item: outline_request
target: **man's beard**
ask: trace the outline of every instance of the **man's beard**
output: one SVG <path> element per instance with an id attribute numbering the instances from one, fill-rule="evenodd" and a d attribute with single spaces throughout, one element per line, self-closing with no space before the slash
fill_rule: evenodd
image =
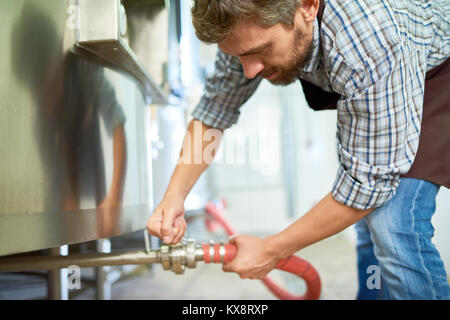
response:
<path id="1" fill-rule="evenodd" d="M 312 51 L 312 40 L 307 49 L 300 53 L 300 42 L 304 40 L 303 34 L 299 31 L 295 31 L 294 50 L 286 67 L 273 67 L 267 70 L 265 70 L 259 75 L 266 77 L 271 75 L 277 72 L 281 72 L 273 79 L 269 80 L 272 84 L 277 85 L 285 86 L 291 84 L 299 78 L 299 74 L 301 69 L 307 62 L 310 58 Z"/>

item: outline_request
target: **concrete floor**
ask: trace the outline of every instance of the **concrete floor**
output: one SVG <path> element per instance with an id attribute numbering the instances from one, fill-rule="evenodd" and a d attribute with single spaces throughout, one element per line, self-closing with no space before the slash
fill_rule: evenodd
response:
<path id="1" fill-rule="evenodd" d="M 173 299 L 182 300 L 186 299 L 203 300 L 260 299 L 276 299 L 260 280 L 241 280 L 237 274 L 223 273 L 220 265 L 210 265 L 199 263 L 196 269 L 188 269 L 184 275 L 176 275 L 171 272 L 164 271 L 160 265 L 156 265 L 150 270 L 146 267 L 140 267 L 133 274 L 114 283 L 112 287 L 112 299 L 126 300 L 131 299 L 164 299 L 169 300 Z M 345 235 L 338 235 L 309 247 L 303 250 L 299 255 L 311 263 L 320 274 L 322 283 L 322 292 L 321 299 L 341 299 L 346 300 L 355 298 L 357 289 L 356 260 L 355 250 L 351 241 Z M 293 292 L 300 294 L 304 292 L 305 286 L 302 280 L 280 271 L 272 271 L 271 276 L 279 283 L 289 283 L 289 289 Z M 85 290 L 76 296 L 75 299 L 94 299 L 94 288 Z"/>

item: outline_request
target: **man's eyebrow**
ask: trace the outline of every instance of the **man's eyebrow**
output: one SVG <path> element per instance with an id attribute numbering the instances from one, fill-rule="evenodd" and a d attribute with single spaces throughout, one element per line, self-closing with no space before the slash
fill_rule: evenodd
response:
<path id="1" fill-rule="evenodd" d="M 268 44 L 270 43 L 267 43 L 263 44 L 254 48 L 248 50 L 243 53 L 239 54 L 236 55 L 238 56 L 246 56 L 257 53 L 261 51 L 270 45 Z"/>

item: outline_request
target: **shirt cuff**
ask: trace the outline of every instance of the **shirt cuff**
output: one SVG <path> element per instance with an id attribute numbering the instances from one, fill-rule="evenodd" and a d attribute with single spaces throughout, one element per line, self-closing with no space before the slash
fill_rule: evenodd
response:
<path id="1" fill-rule="evenodd" d="M 335 200 L 346 206 L 361 210 L 365 210 L 382 206 L 394 196 L 396 188 L 397 188 L 399 183 L 398 181 L 394 181 L 392 187 L 372 187 L 361 183 L 352 177 L 344 168 L 341 163 L 338 170 L 336 179 L 333 186 L 332 195 Z"/>
<path id="2" fill-rule="evenodd" d="M 192 111 L 191 116 L 195 119 L 202 121 L 206 125 L 215 128 L 224 130 L 229 128 L 233 125 L 237 123 L 240 113 L 241 112 L 223 113 L 217 116 L 218 112 L 212 107 L 201 103 Z"/>

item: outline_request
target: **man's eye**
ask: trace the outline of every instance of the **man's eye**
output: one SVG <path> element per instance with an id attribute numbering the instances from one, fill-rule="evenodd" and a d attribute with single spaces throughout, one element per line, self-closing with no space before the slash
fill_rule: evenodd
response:
<path id="1" fill-rule="evenodd" d="M 269 53 L 270 52 L 269 49 L 270 47 L 268 46 L 264 48 L 259 52 L 259 54 L 263 54 L 265 55 Z"/>

